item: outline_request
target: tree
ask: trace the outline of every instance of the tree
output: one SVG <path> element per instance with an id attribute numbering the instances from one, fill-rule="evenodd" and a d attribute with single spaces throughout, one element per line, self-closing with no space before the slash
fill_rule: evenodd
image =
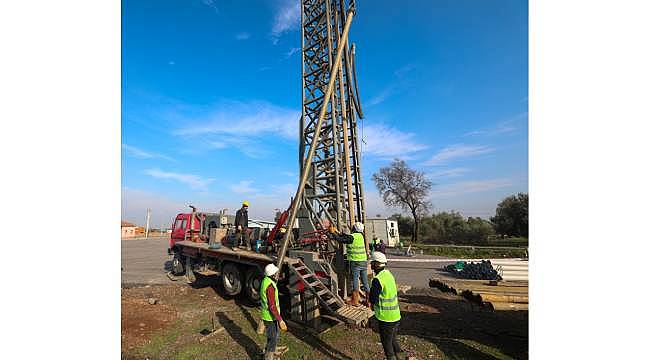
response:
<path id="1" fill-rule="evenodd" d="M 510 196 L 502 200 L 498 205 L 496 211 L 496 215 L 490 219 L 494 225 L 497 233 L 502 235 L 528 237 L 528 193 L 517 193 L 519 194 Z"/>
<path id="2" fill-rule="evenodd" d="M 417 242 L 421 216 L 426 214 L 431 206 L 430 202 L 426 200 L 433 184 L 425 177 L 424 173 L 410 168 L 406 164 L 403 160 L 395 159 L 389 166 L 380 168 L 378 173 L 373 174 L 373 180 L 385 204 L 391 207 L 400 207 L 411 212 L 414 222 L 413 241 Z"/>

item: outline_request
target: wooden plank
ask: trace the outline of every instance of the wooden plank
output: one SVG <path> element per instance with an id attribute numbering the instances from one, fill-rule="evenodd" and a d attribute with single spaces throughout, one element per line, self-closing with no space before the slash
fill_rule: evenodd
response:
<path id="1" fill-rule="evenodd" d="M 207 335 L 204 336 L 199 339 L 199 342 L 202 342 L 212 337 L 217 334 L 221 333 L 225 328 L 223 327 L 221 327 L 216 330 L 215 330 Z"/>
<path id="2" fill-rule="evenodd" d="M 481 300 L 484 302 L 504 302 L 513 303 L 528 304 L 529 300 L 527 296 L 505 295 L 501 294 L 494 294 L 480 293 L 479 295 Z"/>
<path id="3" fill-rule="evenodd" d="M 528 288 L 515 287 L 511 288 L 500 287 L 478 286 L 469 286 L 467 287 L 461 287 L 455 288 L 457 292 L 467 291 L 478 292 L 482 292 L 507 293 L 524 294 L 528 294 Z"/>
<path id="4" fill-rule="evenodd" d="M 446 277 L 434 276 L 429 280 L 442 282 L 450 285 L 453 284 L 460 284 L 483 285 L 489 286 L 520 287 L 528 287 L 528 281 L 516 280 L 495 281 L 487 280 L 481 280 L 463 279 L 450 277 Z"/>
<path id="5" fill-rule="evenodd" d="M 487 303 L 493 310 L 498 311 L 519 311 L 528 310 L 528 304 L 509 303 L 501 302 L 489 302 L 491 303 Z"/>

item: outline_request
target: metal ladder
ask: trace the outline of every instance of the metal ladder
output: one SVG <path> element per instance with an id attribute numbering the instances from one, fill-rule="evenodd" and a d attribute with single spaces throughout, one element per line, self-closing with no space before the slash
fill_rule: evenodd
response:
<path id="1" fill-rule="evenodd" d="M 347 323 L 357 325 L 365 326 L 369 318 L 373 316 L 373 312 L 367 308 L 360 306 L 358 307 L 347 304 L 336 294 L 332 293 L 328 287 L 320 281 L 316 275 L 300 260 L 296 260 L 289 262 L 289 267 L 292 273 L 296 275 L 306 288 L 310 290 L 318 299 L 321 304 L 330 312 Z"/>

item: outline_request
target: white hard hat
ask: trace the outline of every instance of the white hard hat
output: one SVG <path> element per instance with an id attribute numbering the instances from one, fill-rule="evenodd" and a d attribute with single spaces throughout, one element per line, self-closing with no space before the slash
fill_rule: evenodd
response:
<path id="1" fill-rule="evenodd" d="M 364 227 L 363 223 L 359 222 L 355 222 L 353 226 L 355 231 L 359 232 L 363 232 L 364 231 Z"/>
<path id="2" fill-rule="evenodd" d="M 376 252 L 373 252 L 371 260 L 375 262 L 378 262 L 386 265 L 387 261 L 386 255 L 378 251 L 374 251 Z"/>
<path id="3" fill-rule="evenodd" d="M 279 270 L 279 269 L 275 264 L 271 263 L 267 265 L 266 266 L 264 270 L 265 275 L 270 277 L 271 276 L 275 275 Z"/>

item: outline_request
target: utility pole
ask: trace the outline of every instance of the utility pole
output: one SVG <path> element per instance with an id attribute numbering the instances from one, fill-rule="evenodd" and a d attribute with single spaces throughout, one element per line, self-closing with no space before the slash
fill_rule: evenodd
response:
<path id="1" fill-rule="evenodd" d="M 150 229 L 150 225 L 151 209 L 147 209 L 146 222 L 145 235 L 145 239 L 148 239 L 149 229 Z"/>

